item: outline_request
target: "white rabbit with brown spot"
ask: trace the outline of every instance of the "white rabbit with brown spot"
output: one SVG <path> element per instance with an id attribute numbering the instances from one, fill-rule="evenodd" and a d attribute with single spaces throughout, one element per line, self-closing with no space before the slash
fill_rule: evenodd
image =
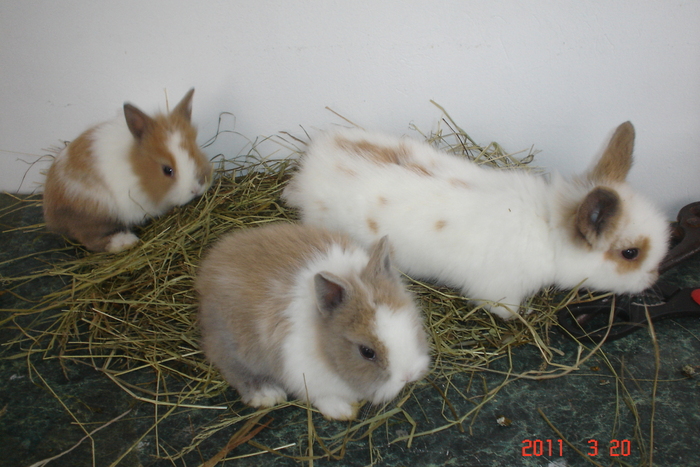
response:
<path id="1" fill-rule="evenodd" d="M 344 235 L 309 226 L 279 223 L 264 227 L 241 230 L 224 236 L 209 250 L 201 264 L 196 279 L 196 288 L 200 296 L 199 317 L 204 353 L 241 396 L 243 402 L 255 407 L 269 407 L 286 400 L 288 394 L 311 403 L 327 418 L 345 420 L 355 418 L 362 400 L 377 404 L 392 400 L 406 384 L 420 379 L 427 371 L 430 363 L 429 350 L 421 316 L 399 275 L 391 266 L 389 245 L 386 238 L 379 239 L 368 252 Z"/>
<path id="2" fill-rule="evenodd" d="M 211 183 L 213 167 L 196 144 L 197 132 L 191 122 L 192 97 L 195 89 L 191 89 L 169 115 L 149 116 L 131 104 L 124 104 L 122 113 L 116 118 L 88 129 L 64 148 L 54 161 L 47 174 L 43 198 L 44 217 L 48 229 L 78 241 L 93 251 L 117 252 L 132 247 L 139 240 L 130 228 L 163 214 L 176 206 L 184 205 L 197 196 L 202 195 Z"/>
<path id="3" fill-rule="evenodd" d="M 299 209 L 304 223 L 342 231 L 366 246 L 387 234 L 391 238 L 396 266 L 407 274 L 458 288 L 465 295 L 504 319 L 513 318 L 527 298 L 546 286 L 573 288 L 581 284 L 591 289 L 621 293 L 638 293 L 657 280 L 659 264 L 667 250 L 670 226 L 658 210 L 642 196 L 634 192 L 625 180 L 632 164 L 634 127 L 628 121 L 619 126 L 599 161 L 588 173 L 570 180 L 554 174 L 550 179 L 522 170 L 499 170 L 479 165 L 465 158 L 437 150 L 427 143 L 354 129 L 322 134 L 313 140 L 283 195 L 288 204 Z"/>

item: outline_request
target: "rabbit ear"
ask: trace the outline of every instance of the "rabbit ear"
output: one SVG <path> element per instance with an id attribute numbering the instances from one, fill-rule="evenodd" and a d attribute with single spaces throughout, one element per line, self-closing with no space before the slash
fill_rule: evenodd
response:
<path id="1" fill-rule="evenodd" d="M 191 121 L 192 105 L 192 101 L 194 90 L 194 88 L 191 88 L 173 110 L 172 114 L 178 114 L 185 118 L 187 121 Z"/>
<path id="2" fill-rule="evenodd" d="M 319 310 L 324 315 L 330 315 L 346 300 L 348 292 L 348 285 L 344 280 L 326 271 L 315 274 L 314 279 L 316 298 Z"/>
<path id="3" fill-rule="evenodd" d="M 153 119 L 136 107 L 128 103 L 124 103 L 124 113 L 127 125 L 133 136 L 137 139 L 141 139 L 143 136 L 154 123 Z"/>
<path id="4" fill-rule="evenodd" d="M 370 252 L 370 258 L 363 272 L 370 280 L 380 276 L 387 277 L 387 276 L 394 277 L 395 274 L 392 268 L 391 255 L 391 248 L 388 241 L 388 236 L 384 236 L 373 246 Z"/>
<path id="5" fill-rule="evenodd" d="M 589 174 L 589 179 L 596 182 L 604 181 L 623 182 L 632 166 L 633 160 L 632 154 L 634 146 L 635 132 L 633 125 L 629 121 L 619 125 L 612 137 L 601 158 Z"/>
<path id="6" fill-rule="evenodd" d="M 602 238 L 608 233 L 614 230 L 620 215 L 620 199 L 616 192 L 606 188 L 599 187 L 592 190 L 586 197 L 579 207 L 576 218 L 576 226 L 578 231 L 587 241 L 590 245 L 594 245 L 598 240 Z"/>

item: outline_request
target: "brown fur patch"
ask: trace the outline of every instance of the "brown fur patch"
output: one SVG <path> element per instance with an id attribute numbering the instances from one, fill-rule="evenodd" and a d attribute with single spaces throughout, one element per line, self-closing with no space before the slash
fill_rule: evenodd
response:
<path id="1" fill-rule="evenodd" d="M 342 164 L 337 164 L 337 167 L 336 165 L 337 170 L 347 175 L 352 177 L 357 176 L 357 172 L 346 166 Z"/>
<path id="2" fill-rule="evenodd" d="M 631 168 L 633 161 L 632 155 L 634 146 L 635 132 L 633 125 L 629 122 L 625 122 L 618 126 L 609 143 L 599 161 L 593 169 L 588 178 L 595 181 L 602 181 L 623 182 L 626 178 Z"/>
<path id="3" fill-rule="evenodd" d="M 388 205 L 388 199 L 382 196 L 379 196 L 378 199 L 378 204 L 382 206 L 384 206 Z"/>
<path id="4" fill-rule="evenodd" d="M 382 146 L 371 143 L 368 141 L 351 141 L 339 136 L 336 139 L 336 143 L 340 148 L 353 153 L 377 164 L 382 165 L 387 165 L 392 164 L 400 166 L 420 175 L 432 176 L 432 172 L 426 167 L 413 161 L 408 147 L 402 143 L 395 147 L 389 146 Z"/>
<path id="5" fill-rule="evenodd" d="M 433 175 L 433 173 L 422 165 L 413 163 L 408 163 L 404 165 L 405 168 L 414 172 L 420 175 L 431 176 Z"/>
<path id="6" fill-rule="evenodd" d="M 317 206 L 320 211 L 325 212 L 329 211 L 329 208 L 323 201 L 317 200 L 315 202 Z"/>
<path id="7" fill-rule="evenodd" d="M 395 164 L 400 165 L 407 155 L 403 144 L 397 148 L 377 145 L 371 143 L 367 141 L 362 141 L 354 142 L 339 136 L 336 139 L 336 144 L 343 149 L 356 154 L 379 164 Z"/>
<path id="8" fill-rule="evenodd" d="M 443 220 L 438 220 L 435 224 L 434 228 L 435 228 L 436 231 L 439 231 L 443 230 L 447 223 L 447 221 Z"/>
<path id="9" fill-rule="evenodd" d="M 622 274 L 635 271 L 640 269 L 644 263 L 649 251 L 650 241 L 649 237 L 643 236 L 630 244 L 620 245 L 615 245 L 605 253 L 605 258 L 610 261 L 616 263 L 616 271 Z M 636 248 L 639 252 L 638 256 L 634 259 L 630 260 L 622 257 L 622 251 L 632 248 Z"/>
<path id="10" fill-rule="evenodd" d="M 373 219 L 369 218 L 367 220 L 367 224 L 371 232 L 375 235 L 379 233 L 379 227 L 377 221 Z"/>
<path id="11" fill-rule="evenodd" d="M 463 180 L 454 178 L 452 178 L 447 181 L 449 182 L 451 186 L 458 188 L 470 189 L 471 185 L 467 182 Z"/>

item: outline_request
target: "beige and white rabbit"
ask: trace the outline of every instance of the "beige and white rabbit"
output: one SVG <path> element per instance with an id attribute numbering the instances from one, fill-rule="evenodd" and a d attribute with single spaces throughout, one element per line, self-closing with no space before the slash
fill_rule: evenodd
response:
<path id="1" fill-rule="evenodd" d="M 389 245 L 386 238 L 380 239 L 368 252 L 344 235 L 309 226 L 279 223 L 264 227 L 241 230 L 224 236 L 209 250 L 201 264 L 196 279 L 196 288 L 200 295 L 199 318 L 204 353 L 233 387 L 237 389 L 245 403 L 255 407 L 269 407 L 286 400 L 287 394 L 310 402 L 326 417 L 332 419 L 355 419 L 360 400 L 380 404 L 393 399 L 407 383 L 418 380 L 427 372 L 430 361 L 429 350 L 421 316 L 398 273 L 391 268 Z"/>
<path id="2" fill-rule="evenodd" d="M 44 189 L 44 217 L 48 229 L 76 240 L 91 250 L 115 252 L 132 247 L 139 240 L 130 228 L 163 214 L 174 207 L 187 203 L 207 190 L 212 178 L 212 166 L 196 144 L 197 132 L 191 122 L 192 97 L 195 89 L 191 89 L 169 114 L 151 117 L 129 103 L 124 104 L 122 113 L 116 118 L 88 129 L 61 151 L 48 171 Z"/>
<path id="3" fill-rule="evenodd" d="M 492 312 L 504 319 L 512 318 L 527 298 L 545 286 L 573 288 L 581 284 L 588 288 L 619 293 L 637 293 L 653 284 L 658 277 L 658 267 L 667 250 L 669 228 L 666 220 L 652 204 L 631 189 L 625 180 L 632 163 L 634 127 L 627 121 L 618 127 L 600 160 L 588 173 L 570 180 L 557 175 L 550 179 L 522 170 L 498 170 L 476 164 L 466 158 L 442 152 L 424 142 L 357 130 L 343 130 L 321 135 L 314 139 L 283 195 L 289 205 L 300 209 L 303 223 L 343 231 L 366 246 L 387 234 L 391 239 L 396 265 L 406 274 L 458 288 L 467 297 L 485 305 Z"/>

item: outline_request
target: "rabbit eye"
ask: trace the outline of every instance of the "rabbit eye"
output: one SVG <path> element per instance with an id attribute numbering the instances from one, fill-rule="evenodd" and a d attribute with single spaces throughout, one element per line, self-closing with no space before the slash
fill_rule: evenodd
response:
<path id="1" fill-rule="evenodd" d="M 367 360 L 372 361 L 376 360 L 376 352 L 372 349 L 368 347 L 361 345 L 360 344 L 359 349 L 360 355 Z"/>
<path id="2" fill-rule="evenodd" d="M 175 176 L 174 175 L 174 171 L 172 167 L 165 165 L 163 165 L 162 168 L 163 174 L 169 177 Z"/>
<path id="3" fill-rule="evenodd" d="M 621 254 L 625 259 L 629 260 L 633 260 L 637 258 L 639 254 L 639 249 L 635 248 L 631 248 L 622 251 Z"/>

